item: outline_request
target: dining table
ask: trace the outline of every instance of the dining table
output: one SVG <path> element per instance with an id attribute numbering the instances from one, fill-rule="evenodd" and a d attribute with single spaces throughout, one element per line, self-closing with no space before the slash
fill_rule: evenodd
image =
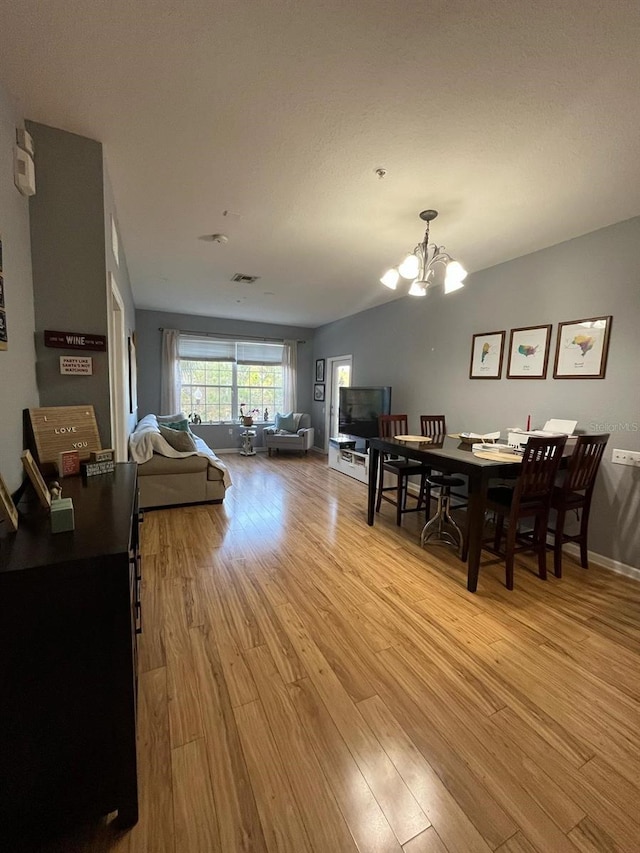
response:
<path id="1" fill-rule="evenodd" d="M 488 482 L 494 478 L 517 477 L 521 467 L 521 457 L 515 454 L 513 461 L 492 460 L 476 455 L 469 444 L 450 436 L 435 436 L 431 442 L 404 441 L 396 438 L 368 438 L 369 457 L 367 522 L 370 527 L 374 524 L 378 476 L 381 454 L 387 454 L 422 463 L 429 469 L 450 474 L 462 474 L 468 478 L 468 499 L 467 522 L 460 558 L 467 563 L 467 589 L 471 592 L 476 592 L 479 572 Z"/>

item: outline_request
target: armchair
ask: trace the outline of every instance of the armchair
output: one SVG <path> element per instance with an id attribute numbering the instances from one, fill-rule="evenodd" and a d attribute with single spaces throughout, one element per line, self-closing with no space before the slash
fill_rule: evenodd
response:
<path id="1" fill-rule="evenodd" d="M 310 426 L 310 415 L 305 413 L 293 413 L 290 417 L 277 415 L 274 427 L 268 427 L 263 430 L 264 442 L 270 457 L 273 450 L 294 450 L 304 454 L 313 446 L 314 438 L 314 428 Z"/>

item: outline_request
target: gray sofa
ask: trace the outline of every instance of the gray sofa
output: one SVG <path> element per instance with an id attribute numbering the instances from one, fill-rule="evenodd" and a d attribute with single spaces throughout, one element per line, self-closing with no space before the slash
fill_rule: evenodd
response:
<path id="1" fill-rule="evenodd" d="M 204 502 L 214 502 L 221 503 L 231 482 L 227 469 L 201 438 L 191 434 L 196 448 L 195 452 L 177 452 L 167 443 L 160 433 L 156 416 L 148 415 L 139 422 L 129 439 L 130 457 L 138 463 L 138 482 L 141 508 L 180 505 Z"/>
<path id="2" fill-rule="evenodd" d="M 279 452 L 280 450 L 295 451 L 304 454 L 313 446 L 314 438 L 314 428 L 310 426 L 310 415 L 305 413 L 293 413 L 295 430 L 284 430 L 278 428 L 277 423 L 272 427 L 268 427 L 263 430 L 264 442 L 270 457 L 273 450 Z"/>

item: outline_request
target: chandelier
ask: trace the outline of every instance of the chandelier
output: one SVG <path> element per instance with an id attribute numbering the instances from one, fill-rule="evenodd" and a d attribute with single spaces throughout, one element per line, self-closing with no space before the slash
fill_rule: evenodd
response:
<path id="1" fill-rule="evenodd" d="M 450 293 L 463 287 L 463 282 L 468 273 L 461 264 L 444 251 L 445 247 L 429 242 L 429 223 L 439 215 L 437 210 L 424 210 L 419 214 L 421 219 L 426 223 L 426 229 L 423 241 L 396 267 L 390 269 L 380 278 L 381 283 L 392 290 L 396 289 L 400 277 L 412 281 L 409 291 L 409 295 L 418 296 L 425 296 L 427 287 L 435 280 L 435 269 L 438 264 L 443 265 L 445 270 L 444 287 L 444 293 Z"/>

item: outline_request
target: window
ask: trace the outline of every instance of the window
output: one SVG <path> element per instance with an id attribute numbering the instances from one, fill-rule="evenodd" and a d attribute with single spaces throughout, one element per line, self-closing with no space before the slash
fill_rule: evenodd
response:
<path id="1" fill-rule="evenodd" d="M 228 422 L 238 419 L 241 406 L 246 415 L 257 409 L 253 416 L 262 419 L 266 409 L 271 415 L 283 409 L 283 374 L 282 359 L 283 345 L 264 342 L 249 342 L 181 335 L 179 347 L 181 382 L 181 407 L 184 412 L 198 414 L 203 422 Z"/>

